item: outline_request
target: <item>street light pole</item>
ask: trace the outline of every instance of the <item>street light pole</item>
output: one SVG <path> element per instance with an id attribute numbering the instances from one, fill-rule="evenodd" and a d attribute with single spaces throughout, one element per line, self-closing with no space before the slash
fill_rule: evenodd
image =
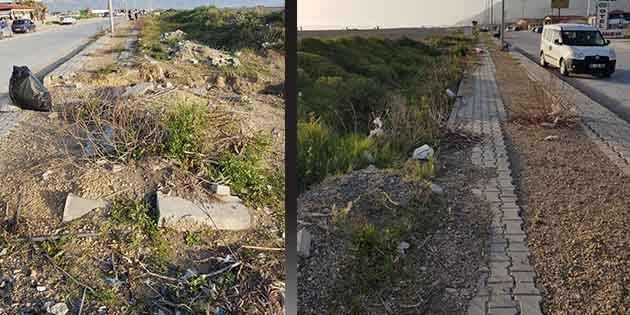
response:
<path id="1" fill-rule="evenodd" d="M 110 21 L 111 36 L 113 37 L 114 35 L 114 24 L 113 9 L 112 0 L 108 0 L 109 17 Z"/>
<path id="2" fill-rule="evenodd" d="M 505 47 L 505 41 L 504 37 L 505 29 L 505 0 L 501 0 L 501 27 L 500 31 L 501 37 L 501 42 L 502 48 Z"/>
<path id="3" fill-rule="evenodd" d="M 493 26 L 494 26 L 494 14 L 493 10 L 494 4 L 494 0 L 490 0 L 490 12 L 491 20 L 490 24 Z"/>

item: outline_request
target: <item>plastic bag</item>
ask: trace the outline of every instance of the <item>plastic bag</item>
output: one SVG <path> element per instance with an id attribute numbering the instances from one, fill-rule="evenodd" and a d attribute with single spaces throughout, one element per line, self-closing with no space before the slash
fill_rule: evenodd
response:
<path id="1" fill-rule="evenodd" d="M 49 92 L 42 83 L 31 71 L 27 66 L 14 66 L 9 85 L 9 95 L 14 105 L 26 110 L 45 111 L 52 111 L 52 99 Z"/>

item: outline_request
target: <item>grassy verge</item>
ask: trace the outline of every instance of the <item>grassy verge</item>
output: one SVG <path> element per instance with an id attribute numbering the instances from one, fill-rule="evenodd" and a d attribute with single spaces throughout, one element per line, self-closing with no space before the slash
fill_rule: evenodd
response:
<path id="1" fill-rule="evenodd" d="M 298 84 L 299 94 L 298 155 L 299 189 L 303 191 L 328 176 L 343 173 L 372 163 L 382 167 L 400 165 L 414 148 L 425 143 L 435 146 L 439 140 L 441 122 L 448 114 L 451 103 L 445 92 L 446 88 L 453 88 L 460 78 L 472 40 L 457 36 L 427 38 L 421 42 L 405 38 L 396 40 L 370 38 L 304 39 L 298 43 Z M 377 128 L 373 121 L 378 117 L 383 123 L 383 135 L 369 138 L 370 131 Z"/>

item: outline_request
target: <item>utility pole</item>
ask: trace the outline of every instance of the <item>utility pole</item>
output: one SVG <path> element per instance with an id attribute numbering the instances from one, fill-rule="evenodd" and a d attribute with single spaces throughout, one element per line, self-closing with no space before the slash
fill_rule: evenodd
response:
<path id="1" fill-rule="evenodd" d="M 494 0 L 490 0 L 490 25 L 494 26 Z"/>
<path id="2" fill-rule="evenodd" d="M 501 42 L 502 46 L 500 47 L 505 47 L 505 40 L 504 36 L 505 30 L 505 0 L 501 0 L 501 30 L 500 28 Z"/>
<path id="3" fill-rule="evenodd" d="M 110 21 L 111 36 L 113 37 L 114 35 L 114 20 L 113 13 L 114 15 L 113 9 L 112 0 L 108 0 L 109 17 Z"/>

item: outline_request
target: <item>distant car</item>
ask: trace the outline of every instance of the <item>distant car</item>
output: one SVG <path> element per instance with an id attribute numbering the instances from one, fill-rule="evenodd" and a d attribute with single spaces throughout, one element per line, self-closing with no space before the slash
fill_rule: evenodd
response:
<path id="1" fill-rule="evenodd" d="M 538 33 L 542 33 L 543 29 L 544 28 L 539 26 L 537 27 L 532 28 L 532 32 Z"/>
<path id="2" fill-rule="evenodd" d="M 70 16 L 63 16 L 61 17 L 60 18 L 60 24 L 65 25 L 71 25 L 76 23 L 77 22 L 75 18 Z"/>
<path id="3" fill-rule="evenodd" d="M 489 31 L 488 27 L 484 26 L 485 27 L 481 27 L 480 31 L 483 32 L 488 32 Z"/>
<path id="4" fill-rule="evenodd" d="M 0 23 L 0 38 L 11 37 L 13 36 L 13 33 L 10 26 L 7 21 L 1 20 Z"/>
<path id="5" fill-rule="evenodd" d="M 24 33 L 35 32 L 36 30 L 36 26 L 34 22 L 30 20 L 26 19 L 18 19 L 13 22 L 11 28 L 13 33 Z"/>

